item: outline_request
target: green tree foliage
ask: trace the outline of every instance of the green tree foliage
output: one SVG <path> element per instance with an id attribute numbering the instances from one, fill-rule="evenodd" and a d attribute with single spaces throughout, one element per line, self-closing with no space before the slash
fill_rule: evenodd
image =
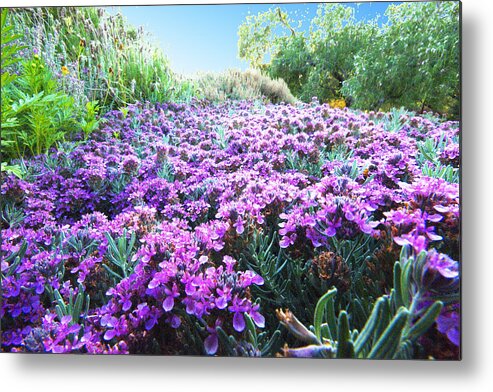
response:
<path id="1" fill-rule="evenodd" d="M 376 109 L 382 107 L 404 106 L 412 110 L 430 109 L 437 112 L 458 115 L 459 93 L 459 61 L 460 57 L 459 34 L 459 2 L 419 2 L 388 6 L 386 13 L 388 20 L 373 41 L 372 45 L 363 46 L 355 57 L 355 75 L 344 82 L 344 95 L 353 97 L 355 107 Z"/>
<path id="2" fill-rule="evenodd" d="M 343 5 L 321 4 L 306 33 L 279 8 L 248 17 L 238 30 L 239 39 L 238 46 L 240 58 L 249 61 L 251 66 L 264 71 L 274 78 L 283 78 L 295 96 L 307 102 L 314 96 L 325 102 L 334 99 L 344 98 L 348 104 L 361 109 L 386 109 L 403 106 L 411 110 L 421 111 L 428 109 L 454 117 L 458 116 L 459 94 L 459 2 L 416 2 L 389 6 L 385 14 L 389 21 L 380 27 L 377 18 L 369 21 L 356 21 L 354 8 Z"/>
<path id="3" fill-rule="evenodd" d="M 249 16 L 239 28 L 239 40 L 238 45 L 240 58 L 249 61 L 251 66 L 265 71 L 273 78 L 283 78 L 292 92 L 303 100 L 308 102 L 314 95 L 323 101 L 341 97 L 342 83 L 353 74 L 355 56 L 363 47 L 367 46 L 377 30 L 376 22 L 365 23 L 356 21 L 353 8 L 342 5 L 322 4 L 318 8 L 316 17 L 312 20 L 308 34 L 300 29 L 301 25 L 296 26 L 286 13 L 279 8 L 269 10 L 256 16 Z"/>
<path id="4" fill-rule="evenodd" d="M 361 21 L 356 21 L 354 8 L 341 5 L 325 4 L 319 7 L 317 15 L 312 21 L 310 30 L 309 43 L 313 67 L 308 78 L 308 82 L 303 91 L 302 99 L 309 100 L 312 96 L 316 96 L 323 101 L 341 97 L 341 89 L 343 82 L 352 76 L 354 72 L 354 58 L 362 50 L 372 45 L 373 37 L 377 34 L 378 28 L 376 21 L 365 22 Z"/>
<path id="5" fill-rule="evenodd" d="M 243 24 L 239 26 L 238 34 L 239 38 L 238 45 L 238 51 L 239 57 L 248 61 L 252 67 L 263 70 L 268 67 L 271 56 L 279 50 L 282 44 L 286 42 L 284 38 L 290 34 L 292 37 L 296 36 L 295 30 L 291 26 L 292 22 L 286 13 L 277 8 L 266 11 L 255 16 L 248 16 Z"/>
<path id="6" fill-rule="evenodd" d="M 282 78 L 288 85 L 292 93 L 301 97 L 312 67 L 310 54 L 308 50 L 306 37 L 298 33 L 295 37 L 283 39 L 283 44 L 279 46 L 267 70 L 270 76 L 274 78 Z"/>

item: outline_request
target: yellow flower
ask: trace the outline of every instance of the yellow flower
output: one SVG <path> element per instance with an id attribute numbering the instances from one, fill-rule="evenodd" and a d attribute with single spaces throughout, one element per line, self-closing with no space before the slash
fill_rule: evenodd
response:
<path id="1" fill-rule="evenodd" d="M 69 71 L 67 67 L 66 66 L 62 66 L 61 69 L 62 74 L 64 75 L 68 75 L 69 73 Z"/>
<path id="2" fill-rule="evenodd" d="M 333 99 L 329 101 L 329 105 L 333 108 L 344 109 L 342 108 L 346 107 L 346 103 L 344 99 L 342 98 L 338 99 Z"/>

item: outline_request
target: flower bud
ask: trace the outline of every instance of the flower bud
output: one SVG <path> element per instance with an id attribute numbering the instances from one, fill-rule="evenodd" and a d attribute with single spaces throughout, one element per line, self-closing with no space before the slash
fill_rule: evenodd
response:
<path id="1" fill-rule="evenodd" d="M 432 249 L 427 253 L 425 262 L 420 272 L 421 279 L 420 283 L 421 287 L 435 293 L 446 294 L 454 292 L 458 289 L 459 281 L 459 271 L 458 262 L 453 260 L 448 256 L 438 252 L 434 249 Z"/>
<path id="2" fill-rule="evenodd" d="M 283 312 L 281 309 L 276 310 L 276 314 L 281 323 L 295 336 L 301 340 L 309 343 L 320 344 L 320 342 L 316 336 L 309 330 L 296 318 L 292 312 L 287 309 Z"/>

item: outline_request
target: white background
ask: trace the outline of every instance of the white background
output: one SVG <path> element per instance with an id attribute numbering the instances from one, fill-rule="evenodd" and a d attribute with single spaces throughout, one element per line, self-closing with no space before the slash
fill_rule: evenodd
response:
<path id="1" fill-rule="evenodd" d="M 459 362 L 408 361 L 404 362 L 376 361 L 345 361 L 215 358 L 159 357 L 107 357 L 6 354 L 0 354 L 0 385 L 4 391 L 43 390 L 84 391 L 96 390 L 127 391 L 219 391 L 291 390 L 308 391 L 403 391 L 455 391 L 468 392 L 493 390 L 492 339 L 493 311 L 491 290 L 493 286 L 493 253 L 488 253 L 488 247 L 493 244 L 489 222 L 492 217 L 491 196 L 489 192 L 493 190 L 492 144 L 493 126 L 492 73 L 493 25 L 492 0 L 463 0 L 463 105 L 462 151 L 463 163 L 462 191 L 463 241 L 463 360 Z M 57 1 L 1 0 L 3 6 L 92 5 L 129 5 L 174 3 L 170 0 Z M 201 3 L 197 1 L 183 1 L 187 3 Z M 228 1 L 214 0 L 214 4 Z"/>

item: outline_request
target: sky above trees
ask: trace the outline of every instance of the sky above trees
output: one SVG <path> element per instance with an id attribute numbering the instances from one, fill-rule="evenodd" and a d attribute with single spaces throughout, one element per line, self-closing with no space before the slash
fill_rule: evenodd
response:
<path id="1" fill-rule="evenodd" d="M 143 26 L 145 30 L 151 33 L 168 56 L 173 70 L 185 74 L 191 74 L 202 71 L 219 72 L 229 68 L 247 69 L 247 62 L 239 59 L 237 55 L 238 27 L 248 15 L 266 11 L 275 4 L 234 4 L 230 5 L 193 5 L 171 6 L 134 6 L 118 7 L 115 12 L 119 11 L 135 26 Z M 318 3 L 300 3 L 296 4 L 277 4 L 281 8 L 289 13 L 292 19 L 298 20 L 303 24 L 303 28 L 308 29 L 311 19 L 315 16 Z M 355 8 L 357 19 L 373 19 L 378 13 L 382 16 L 381 21 L 385 19 L 383 15 L 387 7 L 392 2 L 367 2 L 363 3 L 344 3 Z"/>

